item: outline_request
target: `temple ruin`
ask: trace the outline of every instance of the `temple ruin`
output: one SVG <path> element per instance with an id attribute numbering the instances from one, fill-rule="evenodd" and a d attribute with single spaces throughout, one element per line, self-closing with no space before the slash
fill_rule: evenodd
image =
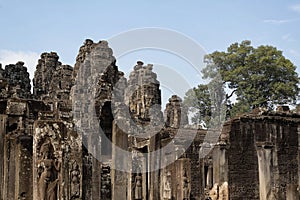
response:
<path id="1" fill-rule="evenodd" d="M 163 113 L 161 109 L 161 95 L 160 84 L 151 64 L 145 65 L 142 61 L 137 62 L 127 80 L 117 66 L 112 50 L 106 41 L 95 43 L 87 38 L 84 44 L 80 47 L 75 66 L 62 65 L 56 52 L 42 53 L 37 65 L 34 75 L 32 92 L 28 71 L 23 62 L 8 65 L 0 69 L 0 200 L 114 200 L 242 200 L 274 200 L 298 200 L 300 193 L 300 114 L 291 111 L 286 107 L 279 107 L 277 111 L 269 112 L 258 110 L 227 121 L 220 132 L 218 140 L 214 143 L 204 142 L 209 130 L 189 125 L 187 114 L 182 106 L 182 99 L 175 95 L 171 96 Z"/>

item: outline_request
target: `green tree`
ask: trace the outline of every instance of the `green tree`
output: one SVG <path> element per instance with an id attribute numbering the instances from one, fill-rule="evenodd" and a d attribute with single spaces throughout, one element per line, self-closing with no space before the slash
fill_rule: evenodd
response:
<path id="1" fill-rule="evenodd" d="M 201 84 L 188 91 L 184 99 L 184 105 L 192 116 L 191 119 L 193 124 L 203 124 L 207 128 L 212 128 L 210 127 L 218 128 L 222 125 L 225 119 L 226 111 L 226 107 L 224 103 L 226 99 L 225 98 L 225 93 L 221 77 L 217 76 L 207 84 Z"/>
<path id="2" fill-rule="evenodd" d="M 237 97 L 237 101 L 232 106 L 232 115 L 238 114 L 240 112 L 249 111 L 258 107 L 263 107 L 271 109 L 277 104 L 295 104 L 299 89 L 297 85 L 299 81 L 299 77 L 295 70 L 296 66 L 289 60 L 283 56 L 282 51 L 277 50 L 275 47 L 262 45 L 256 48 L 252 47 L 250 41 L 244 41 L 239 44 L 235 43 L 229 46 L 226 52 L 214 52 L 205 56 L 205 61 L 207 65 L 203 70 L 204 78 L 215 78 L 216 74 L 220 74 L 222 78 L 224 86 L 227 86 L 231 91 L 227 96 L 228 100 L 234 93 Z"/>
<path id="3" fill-rule="evenodd" d="M 211 115 L 211 104 L 210 95 L 208 87 L 208 85 L 201 84 L 197 86 L 199 87 L 195 87 L 187 91 L 186 95 L 184 99 L 184 105 L 189 108 L 189 112 L 194 113 L 194 114 L 191 118 L 192 122 L 196 124 L 200 124 L 204 122 L 206 124 L 210 121 Z"/>
<path id="4" fill-rule="evenodd" d="M 206 66 L 203 70 L 203 77 L 211 79 L 208 85 L 201 85 L 188 91 L 184 99 L 185 105 L 189 107 L 189 111 L 195 114 L 192 119 L 192 122 L 198 124 L 203 122 L 206 124 L 213 122 L 215 124 L 222 122 L 224 114 L 225 104 L 230 108 L 230 116 L 234 116 L 241 113 L 248 112 L 257 107 L 263 107 L 272 110 L 276 104 L 295 104 L 299 91 L 298 84 L 299 78 L 296 72 L 296 66 L 289 60 L 283 56 L 282 51 L 277 50 L 275 47 L 262 45 L 256 48 L 252 46 L 250 41 L 243 41 L 240 43 L 235 43 L 229 46 L 225 52 L 216 51 L 205 56 L 205 60 Z M 236 95 L 236 100 L 232 104 L 230 100 L 233 95 Z M 224 88 L 228 87 L 226 97 Z"/>

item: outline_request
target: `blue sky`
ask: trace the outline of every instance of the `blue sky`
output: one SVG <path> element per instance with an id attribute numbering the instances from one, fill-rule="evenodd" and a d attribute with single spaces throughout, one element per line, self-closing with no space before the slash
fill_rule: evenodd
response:
<path id="1" fill-rule="evenodd" d="M 87 37 L 96 41 L 109 38 L 117 34 L 131 29 L 147 27 L 157 27 L 175 30 L 193 39 L 209 53 L 218 50 L 225 50 L 232 42 L 239 42 L 246 39 L 251 40 L 253 45 L 272 45 L 283 51 L 285 56 L 291 60 L 298 67 L 297 71 L 300 72 L 300 1 L 286 0 L 277 1 L 273 0 L 262 1 L 258 0 L 245 1 L 229 0 L 224 1 L 176 0 L 158 0 L 98 1 L 80 1 L 76 0 L 64 1 L 53 0 L 49 1 L 15 0 L 0 1 L 0 61 L 3 65 L 24 59 L 26 65 L 32 73 L 38 58 L 42 52 L 57 51 L 63 63 L 73 65 L 79 48 Z M 133 66 L 137 60 L 141 59 L 151 63 L 151 57 L 143 58 L 143 54 L 134 54 L 126 59 L 118 62 L 120 70 Z M 142 58 L 135 58 L 140 55 Z"/>

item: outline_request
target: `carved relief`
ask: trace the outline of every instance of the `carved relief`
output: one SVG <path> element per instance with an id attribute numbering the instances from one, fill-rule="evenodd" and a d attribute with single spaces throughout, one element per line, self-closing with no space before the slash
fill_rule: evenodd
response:
<path id="1" fill-rule="evenodd" d="M 142 200 L 143 198 L 143 189 L 142 176 L 141 169 L 142 167 L 140 158 L 135 158 L 133 161 L 133 169 L 135 173 L 133 175 L 133 194 L 133 199 L 136 200 Z"/>
<path id="2" fill-rule="evenodd" d="M 101 199 L 106 200 L 111 199 L 111 183 L 110 166 L 108 165 L 104 165 L 102 166 L 101 181 Z"/>
<path id="3" fill-rule="evenodd" d="M 76 199 L 80 197 L 80 179 L 81 175 L 80 171 L 79 166 L 75 160 L 72 165 L 72 168 L 70 173 L 71 187 L 71 200 Z"/>
<path id="4" fill-rule="evenodd" d="M 183 182 L 183 200 L 190 200 L 190 183 L 189 178 L 188 178 L 186 169 L 184 169 Z"/>
<path id="5" fill-rule="evenodd" d="M 58 174 L 60 170 L 60 166 L 61 164 L 55 157 L 53 153 L 54 151 L 53 147 L 50 141 L 47 139 L 42 145 L 40 150 L 41 154 L 41 159 L 37 161 L 38 163 L 38 193 L 39 199 L 44 200 L 56 200 L 57 198 L 57 193 L 59 178 Z"/>
<path id="6" fill-rule="evenodd" d="M 167 171 L 163 178 L 164 179 L 163 182 L 163 199 L 166 200 L 171 200 L 171 172 L 169 171 Z"/>
<path id="7" fill-rule="evenodd" d="M 142 198 L 142 175 L 140 172 L 136 175 L 135 179 L 134 192 L 134 199 L 137 200 L 141 200 Z"/>
<path id="8" fill-rule="evenodd" d="M 209 198 L 212 200 L 218 200 L 219 198 L 219 187 L 218 183 L 215 183 L 211 190 L 210 190 L 209 194 Z"/>
<path id="9" fill-rule="evenodd" d="M 228 192 L 228 184 L 229 183 L 225 182 L 220 186 L 219 191 L 219 199 L 222 200 L 227 200 L 229 199 Z"/>

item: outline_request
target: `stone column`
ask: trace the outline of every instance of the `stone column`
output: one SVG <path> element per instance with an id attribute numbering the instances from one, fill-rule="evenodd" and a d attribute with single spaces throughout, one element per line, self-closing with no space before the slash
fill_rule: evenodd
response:
<path id="1" fill-rule="evenodd" d="M 149 183 L 148 162 L 149 162 L 148 157 L 141 157 L 142 165 L 142 199 L 139 200 L 148 200 L 149 196 L 148 197 L 149 193 Z"/>
<path id="2" fill-rule="evenodd" d="M 16 162 L 15 155 L 17 155 L 14 141 L 11 140 L 7 138 L 4 142 L 4 150 L 5 148 L 4 155 L 4 166 L 3 171 L 4 175 L 3 182 L 3 199 L 16 199 L 17 197 L 15 196 L 16 174 Z"/>
<path id="3" fill-rule="evenodd" d="M 133 158 L 129 158 L 129 164 L 131 168 L 132 172 L 128 174 L 128 178 L 127 182 L 128 186 L 128 191 L 127 195 L 128 195 L 127 199 L 130 200 L 148 200 L 148 189 L 147 189 L 149 184 L 148 180 L 147 165 L 147 161 L 143 154 L 138 150 L 134 150 L 133 154 Z"/>
<path id="4" fill-rule="evenodd" d="M 176 178 L 178 185 L 176 194 L 177 198 L 175 199 L 190 200 L 191 184 L 191 166 L 190 159 L 188 158 L 180 158 L 175 162 Z"/>
<path id="5" fill-rule="evenodd" d="M 127 173 L 123 171 L 117 169 L 126 169 L 126 168 L 128 164 L 128 158 L 123 157 L 117 149 L 118 148 L 122 149 L 126 151 L 128 147 L 128 137 L 126 133 L 119 129 L 117 125 L 113 121 L 112 141 L 113 145 L 112 152 L 112 199 L 115 200 L 121 199 L 123 200 L 127 200 L 126 190 L 127 188 L 127 177 L 126 179 Z"/>
<path id="6" fill-rule="evenodd" d="M 7 115 L 0 115 L 0 199 L 4 199 L 3 195 L 4 187 L 3 189 L 4 179 L 4 174 L 3 170 L 4 164 L 4 141 L 6 130 L 6 125 Z"/>
<path id="7" fill-rule="evenodd" d="M 5 142 L 4 149 L 5 149 L 4 153 L 4 157 L 3 179 L 3 183 L 2 188 L 3 186 L 2 194 L 1 198 L 6 199 L 17 199 L 21 197 L 28 199 L 32 199 L 32 157 L 31 158 L 32 153 L 30 147 L 32 143 L 32 138 L 29 136 L 25 137 L 11 138 L 8 137 Z"/>
<path id="8" fill-rule="evenodd" d="M 18 195 L 18 198 L 23 199 L 21 198 L 32 199 L 33 197 L 33 187 L 32 178 L 33 180 L 32 171 L 32 164 L 33 166 L 32 157 L 32 136 L 20 136 L 18 139 L 18 146 L 17 144 L 18 150 L 18 156 L 16 159 L 17 166 L 16 169 L 16 195 Z"/>
<path id="9" fill-rule="evenodd" d="M 28 133 L 29 127 L 25 126 L 29 124 L 27 120 L 28 105 L 25 101 L 18 99 L 8 99 L 6 106 L 6 115 L 1 115 L 0 136 L 0 142 L 2 150 L 0 154 L 2 161 L 0 165 L 1 177 L 3 181 L 0 181 L 1 189 L 1 198 L 6 199 L 18 199 L 19 197 L 32 198 L 32 182 L 31 173 L 32 165 L 31 161 L 32 151 L 31 147 L 32 145 L 32 137 Z M 7 68 L 13 71 L 10 72 L 16 71 L 20 67 L 22 68 L 22 66 L 15 66 L 12 65 Z"/>
<path id="10" fill-rule="evenodd" d="M 210 165 L 209 164 L 208 169 L 206 180 L 206 184 L 208 189 L 211 189 L 213 185 L 213 167 L 214 166 Z"/>
<path id="11" fill-rule="evenodd" d="M 93 200 L 102 199 L 101 196 L 101 173 L 102 169 L 101 164 L 96 158 L 92 157 L 92 175 L 91 179 L 92 183 L 91 187 L 92 191 L 92 197 L 89 199 Z M 93 155 L 95 155 L 94 153 Z"/>
<path id="12" fill-rule="evenodd" d="M 133 182 L 132 177 L 133 177 L 132 173 L 128 173 L 127 176 L 127 198 L 128 200 L 132 200 L 133 199 L 132 192 L 133 184 L 132 184 Z M 128 162 L 130 163 L 128 165 L 129 169 L 132 169 L 132 162 Z M 131 161 L 132 158 L 128 158 L 129 161 Z"/>
<path id="13" fill-rule="evenodd" d="M 272 149 L 273 146 L 266 143 L 257 143 L 257 155 L 258 159 L 259 175 L 259 184 L 260 200 L 269 200 L 274 199 L 274 195 L 272 189 L 271 169 Z"/>
<path id="14" fill-rule="evenodd" d="M 172 175 L 170 167 L 166 167 L 165 169 L 161 170 L 161 195 L 160 199 L 163 200 L 171 200 L 172 198 Z"/>
<path id="15" fill-rule="evenodd" d="M 226 155 L 226 144 L 219 144 L 215 146 L 213 152 L 213 166 L 217 166 L 213 168 L 213 177 L 214 183 L 219 183 L 217 184 L 222 185 L 223 183 L 228 181 L 228 167 Z"/>
<path id="16" fill-rule="evenodd" d="M 149 152 L 152 152 L 152 154 L 149 154 L 149 161 L 150 159 L 149 166 L 149 173 L 150 179 L 149 184 L 150 188 L 149 195 L 149 200 L 155 200 L 160 198 L 160 173 L 161 173 L 159 169 L 161 168 L 161 164 L 162 152 L 160 149 L 160 138 L 158 134 L 156 134 L 156 135 L 150 138 L 150 141 Z"/>
<path id="17" fill-rule="evenodd" d="M 164 147 L 160 149 L 161 155 L 160 157 L 161 161 L 161 166 L 165 167 L 158 171 L 160 179 L 160 185 L 159 183 L 160 189 L 160 197 L 156 198 L 165 200 L 175 198 L 175 196 L 177 192 L 177 179 L 176 174 L 175 165 L 174 161 L 176 160 L 176 152 L 173 151 L 177 148 L 176 147 L 170 138 L 166 138 L 161 140 L 161 146 Z"/>

